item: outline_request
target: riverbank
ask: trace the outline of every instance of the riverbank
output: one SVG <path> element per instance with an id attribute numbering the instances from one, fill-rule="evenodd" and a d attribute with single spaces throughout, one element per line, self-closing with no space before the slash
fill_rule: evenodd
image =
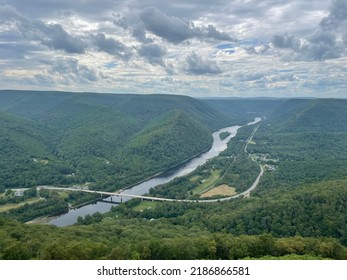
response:
<path id="1" fill-rule="evenodd" d="M 196 154 L 181 162 L 166 169 L 144 179 L 139 181 L 138 182 L 124 188 L 116 190 L 117 193 L 120 193 L 124 191 L 132 188 L 143 183 L 153 179 L 157 177 L 159 177 L 171 172 L 195 158 L 200 156 L 210 150 L 210 148 L 204 150 L 203 151 Z"/>
<path id="2" fill-rule="evenodd" d="M 44 217 L 40 217 L 27 222 L 24 224 L 46 224 L 53 220 L 57 218 L 59 216 L 42 216 Z"/>
<path id="3" fill-rule="evenodd" d="M 230 139 L 234 137 L 241 126 L 236 125 L 234 126 L 226 127 L 212 133 L 213 141 L 211 148 L 188 159 L 164 171 L 160 172 L 160 175 L 155 176 L 136 185 L 122 190 L 118 190 L 116 194 L 131 195 L 128 198 L 124 197 L 123 202 L 129 199 L 133 196 L 138 197 L 148 193 L 150 189 L 159 185 L 164 184 L 178 177 L 184 176 L 194 171 L 199 166 L 205 164 L 208 160 L 217 156 L 223 151 L 227 149 L 227 145 Z M 53 224 L 59 226 L 65 226 L 74 224 L 79 216 L 91 215 L 96 212 L 104 213 L 109 211 L 113 205 L 112 204 L 98 201 L 96 204 L 90 205 L 90 204 L 75 210 L 70 210 L 68 214 L 63 215 L 52 221 L 48 224 Z M 223 140 L 220 139 L 219 134 L 224 131 L 230 132 L 230 136 Z M 247 124 L 247 126 L 260 121 L 260 117 L 254 121 Z M 114 201 L 120 200 L 120 197 L 112 197 Z M 206 200 L 201 202 L 207 202 Z"/>

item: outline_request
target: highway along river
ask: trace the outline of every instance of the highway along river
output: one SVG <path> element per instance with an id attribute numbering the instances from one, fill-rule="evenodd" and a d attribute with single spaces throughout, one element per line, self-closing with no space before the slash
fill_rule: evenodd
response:
<path id="1" fill-rule="evenodd" d="M 233 126 L 229 127 L 223 128 L 213 133 L 213 143 L 210 150 L 184 163 L 166 171 L 155 177 L 123 191 L 122 193 L 128 194 L 143 195 L 149 192 L 150 188 L 166 183 L 177 177 L 183 176 L 188 174 L 195 170 L 199 166 L 204 164 L 208 160 L 217 156 L 227 148 L 227 144 L 231 138 L 235 137 L 240 126 Z M 109 211 L 111 207 L 117 205 L 101 201 L 84 206 L 80 208 L 68 210 L 69 212 L 55 218 L 48 223 L 59 226 L 65 226 L 74 224 L 79 216 L 83 217 L 88 214 L 90 215 L 96 212 L 104 213 Z M 222 132 L 230 132 L 229 136 L 222 141 L 218 135 Z M 262 119 L 257 118 L 252 122 L 251 122 L 246 125 L 251 125 L 257 123 Z M 111 201 L 119 202 L 121 198 L 113 196 Z M 122 200 L 124 202 L 129 199 L 123 197 Z M 107 199 L 111 200 L 111 198 Z"/>

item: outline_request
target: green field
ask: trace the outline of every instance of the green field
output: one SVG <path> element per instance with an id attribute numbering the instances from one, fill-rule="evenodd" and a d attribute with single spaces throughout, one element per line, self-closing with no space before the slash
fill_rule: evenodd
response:
<path id="1" fill-rule="evenodd" d="M 38 197 L 33 197 L 35 198 L 30 198 L 24 201 L 17 204 L 18 203 L 10 203 L 3 205 L 0 206 L 0 213 L 5 212 L 12 209 L 18 208 L 22 206 L 27 203 L 29 204 L 32 203 L 36 202 L 42 199 Z"/>
<path id="2" fill-rule="evenodd" d="M 134 210 L 139 211 L 143 211 L 147 209 L 152 209 L 156 208 L 156 207 L 158 203 L 159 202 L 144 201 L 142 202 L 138 205 L 135 208 L 134 206 Z"/>
<path id="3" fill-rule="evenodd" d="M 197 187 L 193 189 L 193 195 L 200 194 L 206 191 L 210 188 L 214 186 L 214 185 L 219 179 L 221 175 L 221 170 L 214 170 L 210 173 L 212 174 L 206 179 Z"/>

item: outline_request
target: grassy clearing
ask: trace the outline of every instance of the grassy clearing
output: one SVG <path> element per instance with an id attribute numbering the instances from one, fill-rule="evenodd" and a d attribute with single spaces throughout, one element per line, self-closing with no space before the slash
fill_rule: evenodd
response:
<path id="1" fill-rule="evenodd" d="M 219 179 L 221 174 L 221 170 L 216 170 L 212 171 L 210 176 L 202 183 L 197 187 L 194 189 L 193 190 L 193 194 L 200 194 L 204 192 L 209 188 L 213 186 L 218 180 Z"/>
<path id="2" fill-rule="evenodd" d="M 202 194 L 201 195 L 202 198 L 210 197 L 218 195 L 229 196 L 235 195 L 237 193 L 235 188 L 233 187 L 231 187 L 225 184 L 218 186 L 213 188 Z"/>
<path id="3" fill-rule="evenodd" d="M 30 198 L 22 202 L 17 204 L 15 203 L 11 203 L 3 205 L 0 206 L 0 213 L 5 212 L 12 209 L 21 207 L 22 206 L 27 203 L 33 203 L 38 201 L 42 198 L 36 197 L 32 198 Z"/>
<path id="4" fill-rule="evenodd" d="M 67 191 L 58 191 L 57 193 L 60 198 L 64 199 L 68 198 L 69 195 Z"/>
<path id="5" fill-rule="evenodd" d="M 138 211 L 142 211 L 146 209 L 152 209 L 156 207 L 158 203 L 158 202 L 145 201 L 143 202 L 142 202 L 138 205 L 135 207 L 134 206 L 134 210 Z"/>
<path id="6" fill-rule="evenodd" d="M 199 180 L 201 177 L 202 176 L 196 175 L 192 176 L 188 179 L 192 182 L 195 182 Z"/>

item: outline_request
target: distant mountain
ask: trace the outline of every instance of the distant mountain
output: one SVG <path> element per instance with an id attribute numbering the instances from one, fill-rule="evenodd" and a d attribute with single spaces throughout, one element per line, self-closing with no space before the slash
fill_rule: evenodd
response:
<path id="1" fill-rule="evenodd" d="M 257 133 L 254 138 L 255 144 L 249 146 L 249 152 L 265 155 L 269 158 L 274 159 L 275 168 L 273 172 L 269 172 L 262 180 L 262 184 L 257 191 L 264 193 L 272 189 L 282 189 L 284 190 L 296 188 L 302 184 L 331 180 L 346 179 L 347 169 L 347 100 L 341 99 L 292 99 L 274 108 L 266 114 L 266 119 L 261 125 Z"/>
<path id="2" fill-rule="evenodd" d="M 0 184 L 2 188 L 32 186 L 38 184 L 60 184 L 65 185 L 88 182 L 95 182 L 95 188 L 112 190 L 131 185 L 181 162 L 209 148 L 212 142 L 211 132 L 225 126 L 245 123 L 257 116 L 266 116 L 267 130 L 278 132 L 302 132 L 313 131 L 338 132 L 347 130 L 347 120 L 346 100 L 322 99 L 195 99 L 187 96 L 165 95 L 126 95 L 86 93 L 20 91 L 0 91 L 0 119 L 2 123 L 0 136 L 2 164 L 0 172 Z"/>
<path id="3" fill-rule="evenodd" d="M 311 131 L 332 132 L 347 131 L 347 100 L 341 99 L 299 99 L 297 100 L 290 100 L 274 108 L 268 115 L 270 123 L 274 124 L 276 128 L 282 131 L 293 132 L 300 132 L 304 131 L 307 132 Z"/>
<path id="4" fill-rule="evenodd" d="M 205 125 L 213 131 L 218 128 L 238 122 L 239 118 L 233 118 L 222 113 L 203 101 L 186 96 L 168 95 L 134 95 L 129 99 L 113 107 L 122 112 L 141 119 L 141 120 L 146 121 L 153 119 L 153 118 L 166 113 L 172 110 L 180 110 L 189 116 Z"/>
<path id="5" fill-rule="evenodd" d="M 6 90 L 2 90 L 0 93 L 0 110 L 10 112 L 21 116 L 25 118 L 29 118 L 46 111 L 71 98 L 72 94 L 61 92 L 62 93 L 48 92 L 26 91 Z"/>
<path id="6" fill-rule="evenodd" d="M 169 167 L 177 164 L 209 148 L 212 142 L 211 132 L 222 127 L 238 123 L 241 119 L 234 116 L 227 116 L 203 101 L 184 96 L 166 95 L 125 95 L 57 92 L 13 91 L 0 91 L 0 116 L 2 123 L 9 124 L 2 127 L 0 138 L 3 147 L 2 158 L 6 165 L 1 169 L 2 187 L 25 187 L 40 184 L 71 184 L 88 182 L 94 182 L 97 189 L 117 189 L 133 184 Z M 15 148 L 15 153 L 11 152 Z"/>
<path id="7" fill-rule="evenodd" d="M 222 113 L 227 116 L 235 118 L 243 118 L 248 121 L 250 118 L 261 117 L 271 111 L 274 107 L 279 106 L 288 101 L 286 99 L 258 98 L 217 98 L 215 99 L 203 99 L 203 101 L 218 111 Z"/>
<path id="8" fill-rule="evenodd" d="M 186 96 L 172 95 L 159 95 L 113 94 L 81 93 L 57 92 L 16 91 L 0 91 L 0 110 L 10 112 L 23 117 L 36 120 L 45 119 L 51 121 L 54 115 L 68 118 L 70 114 L 77 115 L 80 110 L 88 110 L 88 106 L 103 108 L 108 108 L 134 117 L 142 122 L 147 122 L 156 117 L 173 110 L 178 109 L 186 113 L 195 119 L 202 122 L 212 130 L 228 125 L 232 122 L 237 123 L 239 118 L 225 115 L 211 106 L 206 102 Z"/>

